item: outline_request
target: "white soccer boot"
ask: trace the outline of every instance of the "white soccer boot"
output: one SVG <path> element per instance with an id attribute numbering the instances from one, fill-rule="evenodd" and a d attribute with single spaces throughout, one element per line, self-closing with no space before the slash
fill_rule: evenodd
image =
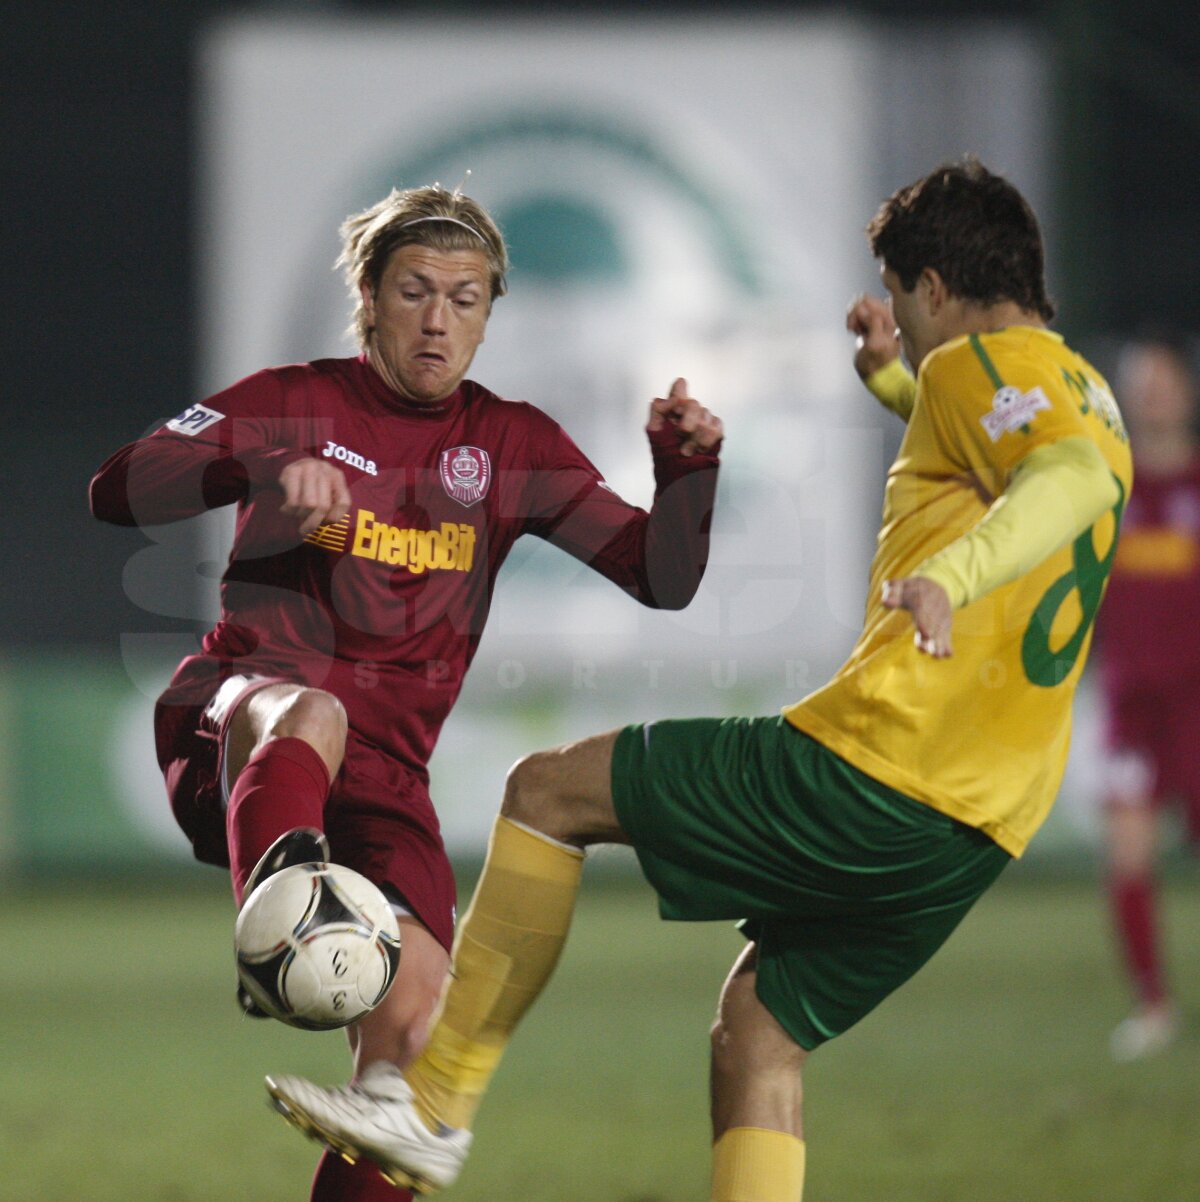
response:
<path id="1" fill-rule="evenodd" d="M 384 1177 L 394 1185 L 425 1195 L 454 1183 L 468 1154 L 472 1139 L 470 1131 L 442 1126 L 436 1132 L 429 1129 L 416 1110 L 412 1090 L 399 1069 L 388 1061 L 378 1061 L 368 1066 L 356 1082 L 340 1088 L 321 1088 L 303 1078 L 291 1076 L 268 1076 L 265 1083 L 275 1108 L 294 1126 L 350 1161 L 365 1159 L 375 1162 Z"/>

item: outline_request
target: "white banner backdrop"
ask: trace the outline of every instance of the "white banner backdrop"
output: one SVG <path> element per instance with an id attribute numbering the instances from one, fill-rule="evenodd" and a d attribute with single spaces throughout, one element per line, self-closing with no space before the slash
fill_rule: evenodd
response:
<path id="1" fill-rule="evenodd" d="M 726 421 L 728 435 L 709 575 L 693 605 L 678 615 L 647 612 L 568 557 L 524 539 L 505 571 L 479 657 L 434 761 L 436 796 L 452 846 L 478 850 L 511 760 L 541 744 L 630 721 L 683 714 L 773 710 L 820 685 L 851 646 L 859 621 L 885 469 L 900 433 L 856 384 L 842 315 L 853 292 L 879 286 L 862 230 L 883 196 L 944 160 L 974 150 L 1041 199 L 1041 59 L 1020 34 L 988 29 L 946 62 L 934 33 L 904 43 L 942 64 L 936 78 L 955 105 L 923 88 L 886 30 L 825 18 L 722 19 L 583 22 L 235 19 L 215 25 L 201 48 L 202 386 L 206 394 L 268 364 L 352 353 L 349 294 L 332 269 L 340 220 L 398 186 L 461 183 L 496 214 L 512 246 L 510 294 L 498 302 L 471 376 L 502 395 L 531 401 L 558 419 L 627 499 L 646 505 L 653 489 L 642 429 L 646 403 L 679 375 Z M 1015 82 L 998 120 L 995 98 L 965 87 L 982 69 Z M 902 142 L 906 115 L 918 137 Z"/>

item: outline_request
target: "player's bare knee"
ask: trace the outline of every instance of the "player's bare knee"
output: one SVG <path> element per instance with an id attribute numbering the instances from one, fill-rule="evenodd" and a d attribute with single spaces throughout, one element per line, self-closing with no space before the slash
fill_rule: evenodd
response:
<path id="1" fill-rule="evenodd" d="M 278 737 L 300 738 L 311 745 L 324 759 L 332 774 L 340 767 L 344 754 L 348 725 L 346 712 L 340 700 L 324 690 L 304 687 L 299 689 L 282 701 L 272 714 L 263 733 L 263 741 Z"/>
<path id="2" fill-rule="evenodd" d="M 549 755 L 544 752 L 536 752 L 517 761 L 508 772 L 501 812 L 506 817 L 537 829 L 541 829 L 540 820 L 554 808 L 552 780 L 548 765 Z"/>
<path id="3" fill-rule="evenodd" d="M 617 819 L 610 791 L 612 746 L 616 731 L 530 755 L 515 764 L 508 776 L 501 814 L 558 841 L 581 847 L 603 842 L 623 843 L 628 841 Z"/>
<path id="4" fill-rule="evenodd" d="M 509 771 L 501 812 L 506 817 L 555 839 L 567 842 L 576 841 L 578 823 L 563 774 L 563 757 L 560 750 L 536 752 L 517 762 Z"/>

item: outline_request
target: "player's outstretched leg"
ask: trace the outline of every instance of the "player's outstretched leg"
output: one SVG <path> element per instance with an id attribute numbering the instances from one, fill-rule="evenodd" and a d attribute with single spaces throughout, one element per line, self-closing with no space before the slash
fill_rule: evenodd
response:
<path id="1" fill-rule="evenodd" d="M 783 1029 L 756 995 L 756 945 L 750 944 L 740 956 L 723 988 L 717 1020 L 712 1032 L 711 1078 L 713 1138 L 713 1164 L 711 1202 L 801 1202 L 806 1157 L 801 1118 L 801 1069 L 807 1054 Z"/>
<path id="2" fill-rule="evenodd" d="M 551 976 L 568 932 L 583 867 L 583 846 L 593 842 L 626 842 L 613 814 L 610 783 L 613 733 L 526 758 L 510 772 L 503 808 L 494 828 L 482 876 L 455 940 L 454 969 L 439 1016 L 423 1053 L 402 1073 L 386 1062 L 368 1065 L 356 1084 L 342 1090 L 297 1089 L 294 1079 L 274 1079 L 267 1084 L 275 1099 L 302 1111 L 334 1147 L 375 1159 L 389 1180 L 426 1194 L 454 1182 L 471 1147 L 470 1125 L 514 1028 Z"/>
<path id="3" fill-rule="evenodd" d="M 429 1128 L 468 1129 L 514 1029 L 551 977 L 568 934 L 582 873 L 585 847 L 597 842 L 628 843 L 614 812 L 611 783 L 615 731 L 525 758 L 509 773 L 503 807 L 494 827 L 483 874 L 455 942 L 453 974 L 439 1018 L 426 1048 L 405 1074 Z"/>

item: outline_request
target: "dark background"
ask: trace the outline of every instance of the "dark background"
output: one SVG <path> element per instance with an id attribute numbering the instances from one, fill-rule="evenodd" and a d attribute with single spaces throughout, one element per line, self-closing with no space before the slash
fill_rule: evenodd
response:
<path id="1" fill-rule="evenodd" d="M 86 515 L 85 485 L 97 465 L 119 445 L 140 433 L 149 416 L 181 410 L 195 397 L 196 229 L 193 202 L 193 37 L 213 17 L 244 11 L 476 16 L 560 12 L 625 15 L 823 11 L 888 22 L 996 19 L 1031 24 L 1052 49 L 1057 187 L 1060 328 L 1070 339 L 1122 334 L 1149 322 L 1200 331 L 1197 238 L 1200 225 L 1200 22 L 1196 5 L 1068 0 L 998 4 L 972 0 L 779 6 L 685 3 L 520 5 L 451 3 L 234 4 L 208 0 L 128 0 L 107 3 L 7 4 L 0 49 L 3 146 L 2 351 L 4 368 L 4 479 L 8 508 L 5 577 L 0 593 L 0 650 L 62 644 L 113 648 L 118 631 L 145 627 L 145 617 L 124 597 L 119 566 L 146 541 L 140 533 L 98 525 Z"/>

